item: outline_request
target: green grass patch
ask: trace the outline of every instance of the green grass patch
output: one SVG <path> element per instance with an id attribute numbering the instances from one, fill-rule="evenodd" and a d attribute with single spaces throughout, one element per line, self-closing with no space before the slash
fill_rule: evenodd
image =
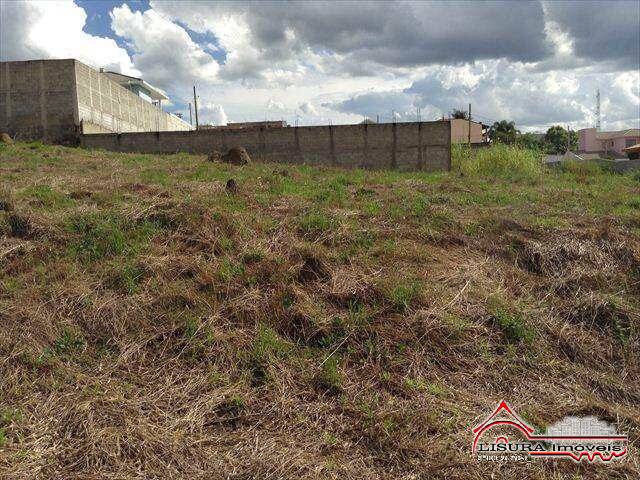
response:
<path id="1" fill-rule="evenodd" d="M 244 264 L 234 262 L 228 259 L 229 258 L 224 258 L 219 265 L 217 271 L 217 275 L 220 280 L 224 282 L 230 282 L 235 279 L 243 276 L 245 272 Z"/>
<path id="2" fill-rule="evenodd" d="M 452 144 L 452 170 L 464 175 L 473 177 L 496 178 L 519 181 L 538 181 L 545 173 L 545 166 L 543 162 L 543 154 L 539 151 L 501 144 L 496 144 L 486 148 L 470 149 L 465 144 Z"/>
<path id="3" fill-rule="evenodd" d="M 394 308 L 403 312 L 410 308 L 419 298 L 422 290 L 422 283 L 417 280 L 410 280 L 403 283 L 399 283 L 390 290 L 388 297 Z"/>
<path id="4" fill-rule="evenodd" d="M 340 360 L 334 355 L 324 361 L 320 370 L 314 377 L 314 383 L 319 390 L 332 394 L 339 394 L 342 390 L 343 377 L 339 369 Z"/>
<path id="5" fill-rule="evenodd" d="M 146 169 L 140 173 L 140 178 L 143 183 L 156 184 L 166 186 L 172 183 L 170 178 L 168 174 L 164 170 L 158 169 Z"/>
<path id="6" fill-rule="evenodd" d="M 507 340 L 511 342 L 518 342 L 523 341 L 526 343 L 531 343 L 535 336 L 535 332 L 530 328 L 519 314 L 510 312 L 500 306 L 494 311 L 493 316 L 496 323 L 503 332 Z"/>
<path id="7" fill-rule="evenodd" d="M 606 172 L 606 168 L 605 166 L 593 161 L 587 161 L 569 160 L 560 163 L 558 167 L 561 172 L 574 175 L 578 177 L 599 176 Z"/>
<path id="8" fill-rule="evenodd" d="M 257 333 L 252 343 L 251 349 L 248 353 L 247 361 L 252 377 L 253 384 L 262 384 L 269 380 L 269 373 L 268 368 L 270 363 L 277 359 L 285 358 L 289 354 L 291 347 L 287 342 L 283 341 L 273 329 L 264 325 L 259 325 Z"/>
<path id="9" fill-rule="evenodd" d="M 298 217 L 298 230 L 303 236 L 311 238 L 316 238 L 327 232 L 336 226 L 336 222 L 334 218 L 320 211 L 313 211 L 304 213 Z"/>
<path id="10" fill-rule="evenodd" d="M 20 197 L 34 199 L 44 206 L 49 207 L 64 207 L 74 204 L 73 200 L 62 193 L 57 191 L 46 185 L 38 185 L 29 187 L 22 191 Z"/>
<path id="11" fill-rule="evenodd" d="M 137 293 L 139 290 L 141 280 L 145 277 L 145 269 L 139 264 L 129 261 L 123 262 L 119 261 L 112 263 L 111 268 L 112 274 L 109 281 L 109 286 L 114 289 L 123 293 L 131 295 Z"/>
<path id="12" fill-rule="evenodd" d="M 71 216 L 67 222 L 67 230 L 75 235 L 75 239 L 71 242 L 70 251 L 74 257 L 88 261 L 95 261 L 107 257 L 121 255 L 135 255 L 146 247 L 153 236 L 161 230 L 161 226 L 152 221 L 132 222 L 117 214 L 102 214 L 92 213 Z"/>
<path id="13" fill-rule="evenodd" d="M 64 329 L 54 342 L 53 347 L 53 351 L 58 355 L 67 355 L 83 348 L 85 344 L 84 338 L 79 334 L 69 329 Z"/>

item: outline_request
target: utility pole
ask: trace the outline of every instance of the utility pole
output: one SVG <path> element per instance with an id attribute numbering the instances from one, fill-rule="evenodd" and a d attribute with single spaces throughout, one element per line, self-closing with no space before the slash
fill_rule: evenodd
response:
<path id="1" fill-rule="evenodd" d="M 469 103 L 468 108 L 468 141 L 469 147 L 471 144 L 471 103 Z"/>
<path id="2" fill-rule="evenodd" d="M 596 130 L 600 132 L 601 124 L 601 118 L 600 97 L 600 91 L 601 90 L 597 89 L 596 96 Z"/>
<path id="3" fill-rule="evenodd" d="M 194 100 L 194 104 L 196 129 L 197 131 L 199 127 L 198 116 L 198 108 L 197 101 L 196 88 L 194 84 L 193 90 Z"/>
<path id="4" fill-rule="evenodd" d="M 190 101 L 189 104 L 189 121 L 190 125 L 193 125 L 192 116 L 192 106 Z"/>

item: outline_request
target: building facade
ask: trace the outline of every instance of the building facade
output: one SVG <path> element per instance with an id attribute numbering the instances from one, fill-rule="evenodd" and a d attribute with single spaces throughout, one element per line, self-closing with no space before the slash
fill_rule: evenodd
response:
<path id="1" fill-rule="evenodd" d="M 486 142 L 486 137 L 482 123 L 472 121 L 470 122 L 465 119 L 450 119 L 451 127 L 451 139 L 452 143 L 467 143 L 469 140 L 469 129 L 471 133 L 470 139 L 472 144 L 477 144 Z"/>
<path id="2" fill-rule="evenodd" d="M 41 139 L 54 142 L 75 142 L 79 134 L 88 133 L 175 131 L 192 130 L 191 125 L 174 115 L 162 111 L 159 104 L 152 103 L 108 76 L 74 59 L 59 60 L 44 60 L 9 62 L 0 62 L 0 130 L 20 139 Z"/>
<path id="3" fill-rule="evenodd" d="M 609 132 L 598 131 L 594 128 L 583 129 L 578 131 L 579 139 L 578 153 L 587 153 L 610 154 L 622 157 L 625 157 L 625 149 L 635 144 L 640 143 L 640 129 L 631 129 L 616 131 L 607 131 Z"/>

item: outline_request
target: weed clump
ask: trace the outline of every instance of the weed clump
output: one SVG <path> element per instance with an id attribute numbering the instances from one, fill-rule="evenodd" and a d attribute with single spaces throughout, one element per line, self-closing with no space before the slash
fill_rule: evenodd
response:
<path id="1" fill-rule="evenodd" d="M 8 216 L 8 221 L 11 235 L 18 238 L 26 239 L 30 237 L 32 233 L 32 229 L 31 225 L 29 221 L 26 217 L 16 214 L 12 214 Z"/>
<path id="2" fill-rule="evenodd" d="M 274 330 L 264 325 L 260 325 L 256 336 L 252 344 L 252 347 L 248 354 L 247 363 L 252 376 L 252 384 L 259 385 L 266 383 L 269 378 L 268 368 L 269 363 L 279 358 L 284 358 L 288 353 L 290 349 L 289 345 L 281 339 Z"/>
<path id="3" fill-rule="evenodd" d="M 73 200 L 64 194 L 53 189 L 47 185 L 38 185 L 26 189 L 22 194 L 23 196 L 33 198 L 43 206 L 48 207 L 63 207 L 68 206 L 73 203 Z"/>
<path id="4" fill-rule="evenodd" d="M 73 216 L 68 220 L 67 229 L 76 236 L 70 247 L 72 254 L 81 259 L 89 261 L 95 261 L 107 257 L 121 255 L 135 255 L 144 247 L 159 228 L 154 222 L 146 221 L 140 223 L 126 222 L 124 218 L 117 215 L 84 214 Z"/>
<path id="5" fill-rule="evenodd" d="M 409 309 L 412 304 L 419 298 L 422 287 L 421 283 L 416 280 L 406 282 L 396 285 L 389 293 L 389 299 L 394 309 L 403 312 Z"/>
<path id="6" fill-rule="evenodd" d="M 85 340 L 77 333 L 69 329 L 65 329 L 54 342 L 53 349 L 57 355 L 64 355 L 69 354 L 73 352 L 82 348 L 85 344 Z"/>
<path id="7" fill-rule="evenodd" d="M 508 311 L 502 308 L 497 308 L 493 314 L 493 319 L 503 332 L 507 340 L 511 342 L 517 342 L 524 341 L 526 344 L 532 342 L 534 337 L 534 332 L 531 328 L 527 326 L 523 318 L 519 315 Z"/>
<path id="8" fill-rule="evenodd" d="M 335 220 L 321 211 L 313 211 L 303 214 L 298 221 L 298 229 L 301 234 L 306 237 L 315 240 L 335 226 Z"/>
<path id="9" fill-rule="evenodd" d="M 592 161 L 587 161 L 569 160 L 561 162 L 558 168 L 564 173 L 574 174 L 577 177 L 585 177 L 601 175 L 606 172 L 606 167 L 602 166 L 596 162 Z"/>
<path id="10" fill-rule="evenodd" d="M 314 378 L 314 384 L 319 391 L 333 395 L 341 394 L 343 378 L 339 370 L 339 360 L 335 356 L 331 356 L 323 363 L 321 368 Z"/>
<path id="11" fill-rule="evenodd" d="M 489 147 L 475 150 L 470 149 L 464 144 L 452 144 L 452 169 L 463 175 L 506 179 L 511 180 L 521 180 L 535 182 L 544 174 L 545 168 L 541 152 L 520 147 L 507 145 L 498 143 Z"/>

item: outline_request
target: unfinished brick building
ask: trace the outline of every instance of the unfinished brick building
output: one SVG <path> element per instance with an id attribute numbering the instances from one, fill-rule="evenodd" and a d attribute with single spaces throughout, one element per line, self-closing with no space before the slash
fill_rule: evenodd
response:
<path id="1" fill-rule="evenodd" d="M 96 70 L 74 59 L 48 60 L 0 62 L 0 130 L 21 139 L 41 139 L 54 142 L 75 142 L 80 133 L 177 131 L 192 130 L 191 125 L 174 115 L 165 112 L 153 100 L 138 93 L 143 86 L 147 92 L 160 98 L 161 93 L 141 80 L 131 77 L 128 84 L 136 86 L 136 90 L 128 88 L 114 76 Z"/>

